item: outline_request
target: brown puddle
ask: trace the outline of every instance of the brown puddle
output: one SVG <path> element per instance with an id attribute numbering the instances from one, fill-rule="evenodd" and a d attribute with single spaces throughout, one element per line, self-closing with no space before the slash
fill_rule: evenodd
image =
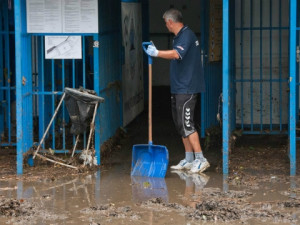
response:
<path id="1" fill-rule="evenodd" d="M 213 172 L 208 172 L 204 175 L 192 175 L 182 172 L 172 173 L 168 172 L 165 179 L 161 178 L 129 177 L 128 171 L 116 168 L 106 171 L 97 171 L 91 174 L 66 177 L 55 180 L 44 178 L 34 181 L 9 180 L 0 182 L 0 193 L 1 197 L 0 208 L 0 224 L 110 224 L 237 224 L 299 224 L 300 189 L 295 186 L 300 183 L 298 177 L 286 179 L 279 176 L 264 177 L 263 182 L 259 182 L 256 186 L 239 187 L 228 185 L 228 178 Z"/>

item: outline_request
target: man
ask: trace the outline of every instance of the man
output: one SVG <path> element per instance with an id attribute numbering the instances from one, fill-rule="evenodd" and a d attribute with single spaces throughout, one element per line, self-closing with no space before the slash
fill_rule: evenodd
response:
<path id="1" fill-rule="evenodd" d="M 176 128 L 182 137 L 183 144 L 185 149 L 185 159 L 181 160 L 178 165 L 171 166 L 171 169 L 180 170 L 185 169 L 192 173 L 204 172 L 210 165 L 203 155 L 200 144 L 198 133 L 194 125 L 194 111 L 197 99 L 199 93 L 205 91 L 204 75 L 200 71 L 201 61 L 200 48 L 198 40 L 193 31 L 183 24 L 183 18 L 181 12 L 173 8 L 166 11 L 163 16 L 167 29 L 175 35 L 173 42 L 173 50 L 157 50 L 154 45 L 149 45 L 147 49 L 147 54 L 154 57 L 158 57 L 171 60 L 170 67 L 170 79 L 171 93 L 172 115 Z"/>

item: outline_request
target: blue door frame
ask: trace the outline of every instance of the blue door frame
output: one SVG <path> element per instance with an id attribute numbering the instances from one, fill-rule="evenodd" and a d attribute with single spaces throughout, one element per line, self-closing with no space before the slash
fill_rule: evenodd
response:
<path id="1" fill-rule="evenodd" d="M 229 49 L 230 45 L 229 40 L 229 0 L 223 0 L 223 37 L 222 58 L 223 66 L 222 64 L 223 84 L 223 116 L 222 114 L 223 123 L 222 121 L 223 127 L 223 174 L 228 174 L 228 160 L 229 146 L 230 132 L 231 134 L 229 127 L 230 123 L 229 118 L 230 115 L 229 104 L 230 91 L 229 86 L 230 79 L 229 78 L 229 64 L 230 66 L 229 57 Z"/>
<path id="2" fill-rule="evenodd" d="M 289 143 L 290 171 L 290 175 L 292 176 L 296 175 L 296 121 L 297 123 L 296 112 L 297 101 L 298 99 L 296 93 L 296 86 L 297 80 L 296 71 L 296 41 L 297 33 L 300 29 L 297 25 L 297 0 L 290 0 L 290 57 L 289 61 L 290 73 L 289 86 L 290 84 L 289 111 Z"/>
<path id="3" fill-rule="evenodd" d="M 17 174 L 23 174 L 23 153 L 26 153 L 33 144 L 33 133 L 32 128 L 33 124 L 32 117 L 32 97 L 31 92 L 32 88 L 31 71 L 31 41 L 30 37 L 26 33 L 26 12 L 26 1 L 19 0 L 15 0 L 14 4 L 15 16 L 15 46 L 16 88 L 16 111 L 17 133 Z"/>

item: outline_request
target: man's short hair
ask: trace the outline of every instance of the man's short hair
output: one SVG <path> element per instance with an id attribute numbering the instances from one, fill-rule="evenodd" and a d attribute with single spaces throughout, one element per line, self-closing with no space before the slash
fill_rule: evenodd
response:
<path id="1" fill-rule="evenodd" d="M 168 20 L 170 19 L 171 20 L 175 22 L 179 22 L 181 23 L 183 22 L 183 18 L 182 14 L 179 10 L 172 8 L 168 10 L 163 14 L 163 19 Z"/>

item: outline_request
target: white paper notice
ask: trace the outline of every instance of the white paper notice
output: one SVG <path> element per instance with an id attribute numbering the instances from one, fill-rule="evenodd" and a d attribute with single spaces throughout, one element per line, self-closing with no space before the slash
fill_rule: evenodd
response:
<path id="1" fill-rule="evenodd" d="M 95 16 L 98 19 L 98 8 L 97 3 L 95 7 L 95 3 L 94 0 L 84 0 L 86 1 L 81 1 L 80 7 L 81 9 L 81 20 L 80 18 L 81 25 L 81 29 L 83 33 L 89 33 L 90 30 L 97 30 L 98 33 L 98 20 L 96 24 L 94 21 Z"/>
<path id="2" fill-rule="evenodd" d="M 27 20 L 27 32 L 30 33 L 98 33 L 98 0 L 26 0 Z"/>
<path id="3" fill-rule="evenodd" d="M 81 36 L 45 36 L 45 58 L 48 59 L 81 59 L 82 57 L 82 51 Z"/>
<path id="4" fill-rule="evenodd" d="M 79 31 L 81 26 L 80 23 L 80 1 L 76 0 L 65 0 L 63 4 L 63 13 L 64 17 L 63 26 L 64 31 L 68 33 L 78 32 Z"/>

